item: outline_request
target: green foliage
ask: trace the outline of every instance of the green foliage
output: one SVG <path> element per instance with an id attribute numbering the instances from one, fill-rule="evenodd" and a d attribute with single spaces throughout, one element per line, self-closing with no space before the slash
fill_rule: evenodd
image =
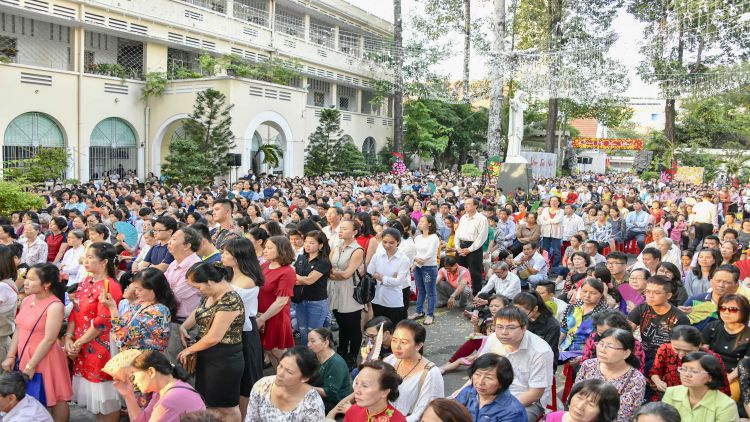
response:
<path id="1" fill-rule="evenodd" d="M 145 84 L 142 90 L 141 96 L 142 102 L 147 102 L 152 97 L 160 97 L 164 92 L 168 83 L 168 79 L 166 73 L 156 72 L 150 72 L 145 75 Z"/>
<path id="2" fill-rule="evenodd" d="M 463 176 L 472 177 L 478 177 L 482 175 L 482 171 L 474 164 L 463 164 L 461 167 L 461 173 Z"/>
<path id="3" fill-rule="evenodd" d="M 198 93 L 192 115 L 184 122 L 185 139 L 174 139 L 169 147 L 169 153 L 162 167 L 162 172 L 168 180 L 190 185 L 204 184 L 210 184 L 214 177 L 225 175 L 230 170 L 225 155 L 235 146 L 231 129 L 231 115 L 232 105 L 226 105 L 226 98 L 224 94 L 214 89 L 208 89 Z"/>
<path id="4" fill-rule="evenodd" d="M 340 127 L 340 121 L 341 113 L 336 109 L 334 107 L 322 109 L 318 127 L 309 137 L 309 142 L 306 149 L 305 166 L 305 175 L 320 175 L 335 171 L 343 164 L 339 161 L 338 157 L 344 147 L 345 142 L 343 136 L 343 132 Z"/>
<path id="5" fill-rule="evenodd" d="M 682 105 L 683 111 L 680 115 L 681 119 L 676 129 L 676 140 L 679 145 L 697 145 L 712 148 L 750 148 L 750 115 L 743 98 L 736 96 L 717 96 L 697 101 L 687 102 Z"/>
<path id="6" fill-rule="evenodd" d="M 337 152 L 336 170 L 348 175 L 356 176 L 360 176 L 369 174 L 368 166 L 361 151 L 353 142 L 349 141 L 350 142 L 345 142 L 341 149 Z"/>
<path id="7" fill-rule="evenodd" d="M 605 126 L 610 127 L 614 127 L 626 124 L 633 115 L 633 110 L 628 104 L 626 98 L 611 97 L 607 98 L 601 98 L 591 101 L 580 103 L 566 99 L 559 101 L 560 111 L 564 113 L 569 121 L 579 118 L 592 118 L 596 119 Z"/>
<path id="8" fill-rule="evenodd" d="M 412 152 L 423 159 L 429 159 L 443 153 L 448 144 L 448 134 L 453 130 L 441 124 L 431 115 L 428 105 L 423 101 L 413 101 L 406 104 L 404 108 L 404 140 L 405 150 Z"/>
<path id="9" fill-rule="evenodd" d="M 33 184 L 41 184 L 50 181 L 56 182 L 64 177 L 64 173 L 71 163 L 71 155 L 65 148 L 59 147 L 43 147 L 37 149 L 33 154 L 32 158 L 19 160 L 13 160 L 6 162 L 6 167 L 4 170 L 4 178 L 22 183 L 27 182 Z"/>
<path id="10" fill-rule="evenodd" d="M 608 129 L 609 136 L 613 138 L 627 138 L 631 139 L 636 138 L 641 138 L 644 136 L 640 133 L 635 131 L 632 125 L 625 125 L 623 126 L 616 126 Z"/>
<path id="11" fill-rule="evenodd" d="M 257 63 L 248 61 L 237 55 L 229 55 L 224 57 L 225 62 L 224 66 L 230 74 L 232 73 L 238 77 L 264 81 L 289 86 L 299 74 L 294 69 L 298 68 L 298 63 L 275 58 L 268 62 Z"/>
<path id="12" fill-rule="evenodd" d="M 204 78 L 204 75 L 198 72 L 180 66 L 176 66 L 170 68 L 167 73 L 167 78 L 171 80 L 194 79 Z"/>
<path id="13" fill-rule="evenodd" d="M 8 64 L 13 62 L 12 61 L 11 58 L 8 57 L 4 55 L 0 55 L 0 63 Z"/>
<path id="14" fill-rule="evenodd" d="M 674 157 L 675 148 L 675 144 L 667 139 L 663 132 L 653 131 L 644 141 L 644 149 L 654 153 L 651 164 L 651 168 L 654 170 L 658 169 L 660 164 L 671 169 L 671 164 Z"/>
<path id="15" fill-rule="evenodd" d="M 202 51 L 198 58 L 199 65 L 201 70 L 208 76 L 215 76 L 220 69 L 221 65 L 221 60 L 218 58 L 211 55 L 207 51 Z"/>
<path id="16" fill-rule="evenodd" d="M 42 198 L 35 194 L 23 190 L 25 186 L 16 182 L 12 182 L 0 181 L 0 216 L 10 217 L 13 212 L 21 210 L 35 209 L 39 209 L 45 206 L 45 202 Z"/>
<path id="17" fill-rule="evenodd" d="M 274 168 L 278 166 L 282 157 L 283 159 L 283 151 L 278 145 L 274 144 L 261 144 L 256 154 L 263 154 L 263 163 L 267 164 Z"/>
<path id="18" fill-rule="evenodd" d="M 640 174 L 640 178 L 645 181 L 647 181 L 658 180 L 660 176 L 658 172 L 651 171 L 647 171 Z"/>

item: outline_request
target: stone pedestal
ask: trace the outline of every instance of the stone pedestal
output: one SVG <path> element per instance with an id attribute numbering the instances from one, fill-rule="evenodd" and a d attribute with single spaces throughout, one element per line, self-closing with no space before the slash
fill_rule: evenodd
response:
<path id="1" fill-rule="evenodd" d="M 517 162 L 506 162 L 501 164 L 501 168 L 497 183 L 497 188 L 502 188 L 505 194 L 515 192 L 518 187 L 521 187 L 525 192 L 529 192 L 532 179 L 531 166 L 526 162 L 521 163 Z"/>

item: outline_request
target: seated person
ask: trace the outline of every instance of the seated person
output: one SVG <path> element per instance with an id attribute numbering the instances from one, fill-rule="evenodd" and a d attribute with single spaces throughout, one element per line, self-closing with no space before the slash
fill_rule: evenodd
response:
<path id="1" fill-rule="evenodd" d="M 514 258 L 514 263 L 516 266 L 516 273 L 521 281 L 522 288 L 526 286 L 530 283 L 534 286 L 539 282 L 547 279 L 547 275 L 548 269 L 547 262 L 542 255 L 538 252 L 539 246 L 536 242 L 531 242 L 524 245 L 521 253 Z"/>
<path id="2" fill-rule="evenodd" d="M 561 300 L 554 296 L 556 287 L 554 282 L 547 280 L 538 283 L 535 289 L 536 292 L 541 296 L 545 303 L 550 309 L 557 320 L 561 322 L 566 307 L 568 306 L 567 302 Z"/>
<path id="3" fill-rule="evenodd" d="M 393 322 L 388 318 L 384 316 L 378 316 L 368 321 L 365 325 L 365 336 L 368 342 L 368 346 L 372 347 L 377 337 L 381 324 L 383 325 L 383 339 L 381 347 L 380 354 L 377 358 L 381 360 L 386 357 L 392 354 L 391 347 L 391 337 L 395 329 Z"/>
<path id="4" fill-rule="evenodd" d="M 448 256 L 443 261 L 444 267 L 439 270 L 436 281 L 437 307 L 452 307 L 456 305 L 460 307 L 468 306 L 472 295 L 471 287 L 471 276 L 468 269 L 458 265 L 456 256 Z"/>
<path id="5" fill-rule="evenodd" d="M 40 422 L 53 422 L 51 415 L 43 405 L 36 399 L 30 395 L 26 395 L 26 383 L 24 376 L 21 372 L 0 373 L 0 397 L 2 400 L 0 403 L 0 410 L 3 413 L 2 418 L 2 422 L 27 422 L 31 421 Z"/>
<path id="6" fill-rule="evenodd" d="M 509 392 L 509 388 L 514 378 L 513 369 L 508 358 L 491 353 L 479 357 L 471 366 L 470 373 L 471 385 L 464 387 L 456 398 L 457 402 L 465 406 L 469 411 L 472 420 L 477 421 L 483 420 L 504 421 L 522 421 L 528 418 L 525 408 L 514 395 Z"/>
<path id="7" fill-rule="evenodd" d="M 720 298 L 727 294 L 736 294 L 739 287 L 739 269 L 733 265 L 720 265 L 714 272 L 710 279 L 711 290 L 707 293 L 701 294 L 690 297 L 680 309 L 687 314 L 691 324 L 695 325 L 701 332 L 710 322 L 718 320 L 718 316 L 717 311 Z"/>
<path id="8" fill-rule="evenodd" d="M 593 323 L 596 329 L 590 335 L 586 342 L 581 362 L 584 362 L 589 359 L 597 357 L 597 352 L 596 345 L 604 332 L 611 328 L 619 328 L 624 330 L 631 331 L 631 328 L 625 315 L 614 309 L 608 309 L 593 315 Z M 645 357 L 640 340 L 635 340 L 634 355 L 641 363 L 639 370 L 644 374 L 645 366 Z"/>
<path id="9" fill-rule="evenodd" d="M 474 299 L 473 303 L 474 307 L 481 306 L 488 304 L 486 298 L 492 294 L 497 295 L 502 295 L 512 300 L 521 290 L 521 282 L 517 275 L 511 272 L 507 263 L 501 261 L 491 264 L 493 274 Z"/>

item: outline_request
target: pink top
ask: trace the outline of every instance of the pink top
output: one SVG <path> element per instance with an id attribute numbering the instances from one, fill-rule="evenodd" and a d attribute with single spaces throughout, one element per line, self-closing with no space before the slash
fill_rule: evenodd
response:
<path id="1" fill-rule="evenodd" d="M 196 263 L 201 262 L 201 258 L 194 253 L 179 263 L 176 259 L 170 263 L 164 274 L 178 302 L 177 316 L 180 318 L 187 318 L 193 310 L 197 308 L 201 298 L 199 291 L 188 284 L 186 278 L 186 274 L 191 267 Z"/>
<path id="2" fill-rule="evenodd" d="M 147 406 L 140 415 L 140 416 L 132 422 L 147 422 L 151 421 L 168 422 L 179 422 L 181 415 L 196 411 L 201 411 L 206 409 L 204 402 L 198 393 L 188 384 L 182 381 L 177 381 L 162 397 L 157 393 L 155 393 Z"/>
<path id="3" fill-rule="evenodd" d="M 558 412 L 554 412 L 547 415 L 545 421 L 548 422 L 562 422 L 565 411 L 556 411 Z"/>

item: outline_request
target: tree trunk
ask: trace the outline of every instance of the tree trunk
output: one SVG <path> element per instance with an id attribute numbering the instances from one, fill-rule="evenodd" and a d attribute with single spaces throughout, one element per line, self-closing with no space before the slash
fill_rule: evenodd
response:
<path id="1" fill-rule="evenodd" d="M 547 126 L 545 140 L 545 151 L 547 152 L 554 153 L 556 149 L 556 140 L 557 142 L 556 132 L 558 109 L 558 98 L 549 98 L 548 105 Z"/>
<path id="2" fill-rule="evenodd" d="M 502 59 L 501 55 L 504 50 L 505 16 L 505 0 L 494 0 L 493 30 L 494 34 L 493 52 L 494 58 L 491 67 L 491 91 L 488 128 L 487 137 L 487 153 L 488 157 L 499 156 L 500 152 L 500 147 L 503 136 L 502 128 L 503 92 L 503 82 Z"/>
<path id="3" fill-rule="evenodd" d="M 470 103 L 470 93 L 469 89 L 470 79 L 471 35 L 471 0 L 464 0 L 464 51 L 463 84 L 463 102 Z"/>
<path id="4" fill-rule="evenodd" d="M 403 153 L 403 57 L 402 46 L 403 42 L 402 35 L 402 23 L 401 0 L 393 0 L 394 20 L 394 49 L 393 53 L 395 65 L 394 78 L 395 88 L 393 102 L 394 130 L 393 143 L 395 152 Z"/>

